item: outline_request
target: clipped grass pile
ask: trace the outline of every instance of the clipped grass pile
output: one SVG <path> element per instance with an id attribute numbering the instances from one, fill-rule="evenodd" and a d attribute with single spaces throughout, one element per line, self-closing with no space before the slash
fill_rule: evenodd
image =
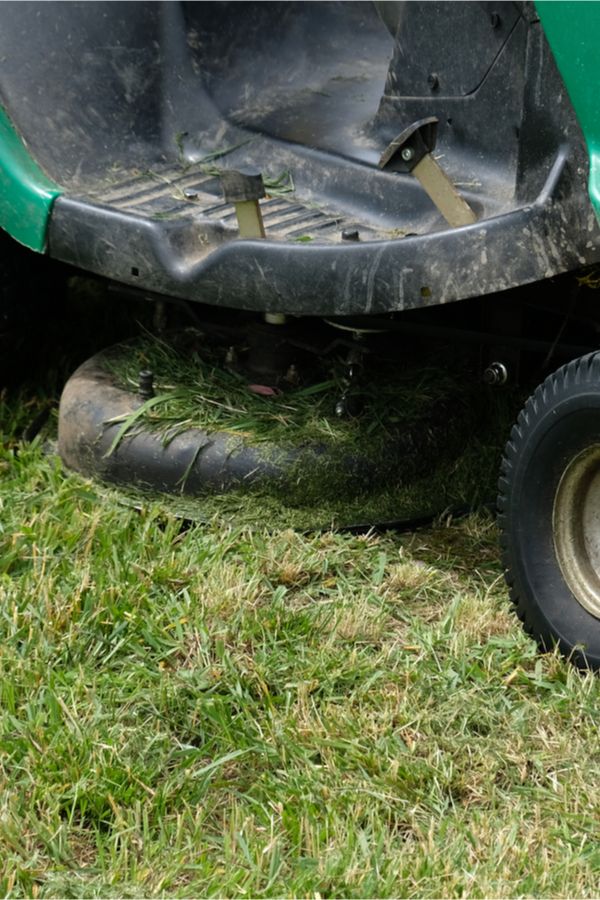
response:
<path id="1" fill-rule="evenodd" d="M 139 370 L 146 367 L 155 373 L 157 397 L 131 420 L 131 429 L 147 428 L 159 431 L 166 443 L 183 430 L 193 428 L 229 434 L 239 445 L 259 446 L 275 462 L 293 451 L 298 461 L 281 478 L 221 494 L 192 498 L 183 496 L 167 500 L 173 510 L 190 517 L 204 520 L 218 514 L 228 521 L 252 522 L 257 509 L 268 510 L 269 522 L 301 528 L 361 522 L 394 520 L 493 500 L 500 454 L 520 400 L 514 391 L 497 394 L 479 384 L 464 362 L 452 358 L 445 364 L 426 360 L 412 365 L 373 360 L 359 390 L 364 412 L 353 418 L 340 419 L 334 415 L 335 401 L 343 391 L 344 365 L 334 358 L 328 363 L 325 380 L 274 396 L 264 397 L 248 391 L 247 378 L 222 366 L 224 352 L 212 347 L 200 333 L 190 330 L 165 342 L 149 335 L 108 356 L 106 364 L 124 388 L 136 391 Z M 126 434 L 127 419 L 120 428 Z"/>
<path id="2" fill-rule="evenodd" d="M 410 370 L 397 364 L 377 362 L 357 389 L 366 413 L 353 418 L 337 418 L 334 413 L 335 400 L 343 391 L 345 368 L 340 359 L 333 359 L 327 366 L 327 378 L 310 385 L 289 390 L 274 396 L 262 396 L 248 390 L 248 377 L 224 366 L 225 349 L 214 345 L 200 331 L 188 329 L 161 339 L 152 335 L 130 342 L 122 352 L 118 350 L 108 364 L 124 387 L 137 391 L 139 368 L 148 367 L 156 376 L 156 393 L 164 401 L 148 410 L 144 419 L 150 426 L 162 429 L 168 438 L 171 428 L 201 427 L 209 431 L 224 431 L 246 439 L 253 444 L 272 443 L 291 448 L 312 442 L 349 447 L 362 447 L 368 439 L 376 442 L 388 439 L 413 422 L 423 423 L 430 417 L 433 404 L 457 400 L 459 416 L 468 406 L 468 396 L 458 394 L 457 373 L 431 364 Z"/>

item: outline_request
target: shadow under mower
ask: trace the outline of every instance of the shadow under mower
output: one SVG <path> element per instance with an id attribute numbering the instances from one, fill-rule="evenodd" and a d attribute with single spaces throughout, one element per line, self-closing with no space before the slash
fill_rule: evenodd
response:
<path id="1" fill-rule="evenodd" d="M 196 331 L 172 339 L 189 358 L 217 369 L 264 400 L 308 396 L 323 385 L 324 360 L 332 353 L 342 359 L 342 376 L 331 379 L 332 401 L 340 418 L 357 418 L 355 382 L 364 368 L 365 351 L 397 368 L 413 342 L 481 345 L 487 382 L 501 384 L 515 377 L 523 349 L 566 362 L 533 392 L 512 431 L 502 466 L 499 503 L 504 559 L 517 612 L 544 648 L 557 644 L 580 665 L 600 666 L 600 356 L 595 355 L 598 317 L 588 310 L 582 339 L 574 345 L 547 335 L 548 313 L 542 310 L 525 335 L 518 290 L 580 269 L 600 262 L 600 234 L 597 221 L 600 130 L 595 49 L 600 38 L 600 3 L 585 3 L 377 3 L 120 3 L 4 2 L 0 8 L 0 225 L 10 237 L 36 252 L 118 285 L 122 293 L 155 300 L 160 321 L 165 300 L 179 303 L 195 319 Z M 174 423 L 166 440 L 146 426 L 145 415 L 164 401 L 149 370 L 125 381 L 119 362 L 133 354 L 128 346 L 85 362 L 66 386 L 60 408 L 59 450 L 67 466 L 113 480 L 181 492 L 226 491 L 286 475 L 298 486 L 305 466 L 316 465 L 325 483 L 332 446 L 314 438 L 308 459 L 282 443 L 275 460 L 225 428 Z M 388 478 L 421 448 L 401 442 L 373 457 L 371 445 L 343 453 L 335 490 L 367 489 L 373 468 Z M 485 327 L 459 313 L 476 297 L 489 316 Z M 472 409 L 470 403 L 446 408 L 443 426 Z M 5 311 L 15 307 L 8 281 L 2 294 Z M 567 295 L 554 311 L 573 311 Z"/>

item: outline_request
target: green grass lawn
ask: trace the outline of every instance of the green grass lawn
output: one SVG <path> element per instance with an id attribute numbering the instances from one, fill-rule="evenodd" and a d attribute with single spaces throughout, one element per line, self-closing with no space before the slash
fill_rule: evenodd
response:
<path id="1" fill-rule="evenodd" d="M 600 879 L 600 762 L 597 721 L 600 693 L 597 678 L 580 674 L 555 655 L 539 656 L 510 609 L 502 577 L 493 518 L 483 513 L 412 534 L 361 536 L 206 523 L 188 527 L 152 501 L 136 511 L 80 476 L 66 474 L 40 438 L 28 445 L 17 438 L 44 401 L 46 387 L 31 385 L 4 393 L 0 405 L 0 887 L 2 896 L 91 897 L 205 896 L 410 897 L 597 896 Z"/>

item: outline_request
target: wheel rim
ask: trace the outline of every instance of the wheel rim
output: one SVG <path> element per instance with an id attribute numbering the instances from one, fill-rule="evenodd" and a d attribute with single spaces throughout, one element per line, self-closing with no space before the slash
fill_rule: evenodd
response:
<path id="1" fill-rule="evenodd" d="M 600 619 L 600 445 L 594 445 L 576 456 L 563 472 L 556 494 L 553 512 L 553 533 L 556 556 L 564 578 L 576 601 L 595 617 Z"/>

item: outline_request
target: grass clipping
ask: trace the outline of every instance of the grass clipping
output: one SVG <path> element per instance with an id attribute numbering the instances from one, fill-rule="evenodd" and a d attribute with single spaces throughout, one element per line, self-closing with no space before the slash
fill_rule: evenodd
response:
<path id="1" fill-rule="evenodd" d="M 381 522 L 441 512 L 458 505 L 475 506 L 493 497 L 501 451 L 519 403 L 513 393 L 485 388 L 462 360 L 389 362 L 369 357 L 368 367 L 356 392 L 362 408 L 360 416 L 340 419 L 334 414 L 335 404 L 343 390 L 345 370 L 340 360 L 332 359 L 326 366 L 326 377 L 319 382 L 268 398 L 251 392 L 243 376 L 222 366 L 224 350 L 212 346 L 201 332 L 189 329 L 164 341 L 149 335 L 107 354 L 106 365 L 122 387 L 136 391 L 140 368 L 150 369 L 155 375 L 156 398 L 132 419 L 131 427 L 156 430 L 166 443 L 182 431 L 194 428 L 230 436 L 233 447 L 252 446 L 276 466 L 285 458 L 282 474 L 221 493 L 189 497 L 182 482 L 180 495 L 161 498 L 174 512 L 196 520 L 222 519 L 250 524 L 257 521 L 301 528 L 339 526 L 363 522 Z M 134 487 L 126 493 L 135 504 L 157 497 Z"/>

